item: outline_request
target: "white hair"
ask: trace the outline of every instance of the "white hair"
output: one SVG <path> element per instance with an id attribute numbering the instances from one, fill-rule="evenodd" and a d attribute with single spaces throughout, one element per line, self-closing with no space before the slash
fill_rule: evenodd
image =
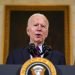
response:
<path id="1" fill-rule="evenodd" d="M 49 22 L 47 18 L 44 14 L 36 13 L 34 14 L 29 17 L 27 25 L 29 25 L 31 21 L 34 17 L 39 16 L 44 18 L 48 25 L 49 27 Z"/>

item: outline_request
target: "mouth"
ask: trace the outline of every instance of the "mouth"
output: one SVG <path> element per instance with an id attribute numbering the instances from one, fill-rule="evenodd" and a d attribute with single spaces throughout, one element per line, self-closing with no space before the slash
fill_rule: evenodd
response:
<path id="1" fill-rule="evenodd" d="M 36 37 L 39 38 L 41 37 L 41 34 L 36 34 Z"/>

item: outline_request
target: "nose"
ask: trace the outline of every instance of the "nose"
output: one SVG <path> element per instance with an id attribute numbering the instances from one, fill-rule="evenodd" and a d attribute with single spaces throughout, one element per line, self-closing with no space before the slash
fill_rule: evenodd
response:
<path id="1" fill-rule="evenodd" d="M 41 25 L 39 23 L 37 30 L 41 31 L 42 29 Z"/>

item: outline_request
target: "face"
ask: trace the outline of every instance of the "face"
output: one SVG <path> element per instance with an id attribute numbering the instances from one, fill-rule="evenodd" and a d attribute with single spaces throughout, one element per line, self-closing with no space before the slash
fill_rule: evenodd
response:
<path id="1" fill-rule="evenodd" d="M 48 34 L 48 22 L 46 18 L 41 16 L 36 16 L 32 18 L 28 24 L 27 31 L 27 33 L 30 38 L 30 42 L 33 43 L 39 43 L 37 44 L 42 43 L 43 43 L 46 38 Z"/>

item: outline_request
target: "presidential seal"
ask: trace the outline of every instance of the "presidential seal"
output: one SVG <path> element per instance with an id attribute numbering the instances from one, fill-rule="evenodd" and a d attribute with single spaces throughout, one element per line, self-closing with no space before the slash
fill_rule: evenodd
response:
<path id="1" fill-rule="evenodd" d="M 22 65 L 22 67 L 20 71 L 20 75 L 56 75 L 56 69 L 52 62 L 44 58 L 39 58 L 38 57 L 30 59 Z"/>

